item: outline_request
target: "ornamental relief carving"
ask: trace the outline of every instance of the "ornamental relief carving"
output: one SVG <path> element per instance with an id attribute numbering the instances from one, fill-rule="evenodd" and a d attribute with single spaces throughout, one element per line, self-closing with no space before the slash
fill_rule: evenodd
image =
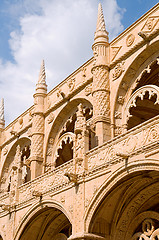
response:
<path id="1" fill-rule="evenodd" d="M 135 37 L 133 34 L 132 34 L 128 35 L 128 37 L 126 39 L 126 46 L 129 47 L 134 43 Z"/>
<path id="2" fill-rule="evenodd" d="M 112 51 L 112 55 L 111 53 L 112 56 L 111 61 L 113 61 L 122 47 L 123 46 L 118 46 L 120 47 L 111 47 Z"/>
<path id="3" fill-rule="evenodd" d="M 88 85 L 85 87 L 85 95 L 87 96 L 92 93 L 92 83 Z"/>
<path id="4" fill-rule="evenodd" d="M 125 117 L 124 121 L 127 122 L 127 120 L 130 116 L 131 117 L 129 110 L 130 112 L 130 108 L 135 107 L 136 107 L 136 102 L 139 97 L 142 101 L 143 100 L 146 93 L 148 92 L 149 96 L 149 99 L 155 95 L 156 95 L 156 100 L 154 104 L 159 104 L 159 87 L 158 87 L 155 85 L 146 85 L 138 89 L 133 93 L 126 106 L 124 111 L 125 113 Z"/>
<path id="5" fill-rule="evenodd" d="M 125 64 L 124 60 L 122 63 L 119 63 L 115 66 L 114 71 L 112 75 L 113 76 L 113 80 L 115 80 L 120 77 L 123 71 L 125 71 L 124 66 L 124 62 Z"/>
<path id="6" fill-rule="evenodd" d="M 149 33 L 153 31 L 153 29 L 157 26 L 159 19 L 159 17 L 157 16 L 152 16 L 148 18 L 145 23 L 141 30 L 141 31 Z"/>
<path id="7" fill-rule="evenodd" d="M 151 219 L 145 219 L 142 224 L 142 232 L 135 233 L 132 237 L 131 240 L 155 240 L 159 239 L 159 228 L 155 229 L 155 222 Z"/>
<path id="8" fill-rule="evenodd" d="M 129 154 L 137 150 L 142 148 L 147 145 L 154 142 L 158 142 L 159 138 L 159 123 L 155 123 L 154 125 L 143 129 L 135 134 L 130 135 L 126 137 L 127 138 L 118 143 L 112 143 L 112 146 L 106 147 L 104 148 L 106 149 L 101 149 L 100 151 L 88 156 L 88 169 L 91 171 L 101 165 L 105 164 L 105 166 L 108 166 L 124 160 L 124 157 L 129 156 Z M 122 129 L 120 126 L 115 129 L 117 135 L 117 133 L 122 133 Z M 124 153 L 123 151 L 124 148 Z"/>
<path id="9" fill-rule="evenodd" d="M 74 90 L 75 84 L 75 80 L 77 79 L 74 78 L 72 78 L 68 80 L 67 83 L 68 87 L 70 92 Z"/>

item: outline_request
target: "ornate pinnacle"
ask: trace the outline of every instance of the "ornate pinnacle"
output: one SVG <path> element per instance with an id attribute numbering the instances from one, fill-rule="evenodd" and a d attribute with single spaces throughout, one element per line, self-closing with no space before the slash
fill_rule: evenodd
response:
<path id="1" fill-rule="evenodd" d="M 2 97 L 0 105 L 0 120 L 4 121 L 4 99 Z"/>
<path id="2" fill-rule="evenodd" d="M 0 104 L 0 129 L 4 129 L 5 124 L 4 115 L 4 100 L 2 97 Z"/>
<path id="3" fill-rule="evenodd" d="M 106 30 L 104 18 L 103 13 L 102 7 L 101 3 L 99 3 L 98 8 L 98 13 L 97 22 L 95 35 L 94 37 L 95 43 L 99 41 L 101 41 L 108 42 L 109 40 L 108 36 L 108 32 Z"/>
<path id="4" fill-rule="evenodd" d="M 45 65 L 44 60 L 42 60 L 41 69 L 40 70 L 38 83 L 42 84 L 46 84 L 46 78 L 45 69 Z"/>

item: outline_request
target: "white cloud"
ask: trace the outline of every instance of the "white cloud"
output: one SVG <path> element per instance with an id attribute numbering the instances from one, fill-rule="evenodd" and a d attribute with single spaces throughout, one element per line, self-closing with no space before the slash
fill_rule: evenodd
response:
<path id="1" fill-rule="evenodd" d="M 94 33 L 96 25 L 98 0 L 89 1 L 91 0 L 45 0 L 35 1 L 33 6 L 31 0 L 23 0 L 23 5 L 13 6 L 19 19 L 20 28 L 11 32 L 9 41 L 12 54 L 14 59 L 14 63 L 8 61 L 4 64 L 0 60 L 0 96 L 5 98 L 5 108 L 6 122 L 9 122 L 24 111 L 33 103 L 32 95 L 33 95 L 38 77 L 41 61 L 44 58 L 46 65 L 47 83 L 50 89 L 90 58 L 93 54 L 91 48 L 93 41 Z M 111 39 L 121 32 L 123 28 L 121 21 L 123 10 L 118 7 L 116 0 L 103 0 L 103 9 L 106 21 L 106 26 L 110 34 Z M 23 11 L 23 17 L 21 12 L 18 16 L 18 11 Z M 13 10 L 11 5 L 10 12 L 14 11 Z"/>

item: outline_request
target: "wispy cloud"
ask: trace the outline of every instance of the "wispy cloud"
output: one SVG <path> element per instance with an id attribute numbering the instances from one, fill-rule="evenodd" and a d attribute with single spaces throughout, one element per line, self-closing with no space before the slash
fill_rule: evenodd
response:
<path id="1" fill-rule="evenodd" d="M 33 103 L 32 95 L 33 95 L 38 77 L 41 61 L 44 58 L 46 65 L 47 83 L 49 87 L 49 90 L 87 60 L 93 55 L 92 53 L 91 46 L 93 42 L 94 33 L 96 25 L 98 0 L 89 1 L 91 0 L 57 0 L 38 0 L 40 1 L 23 0 L 23 1 L 17 1 L 9 7 L 9 13 L 17 16 L 19 25 L 18 28 L 11 32 L 9 41 L 10 47 L 14 62 L 6 61 L 8 62 L 2 63 L 3 59 L 0 60 L 0 96 L 5 98 L 5 112 L 7 124 L 11 121 Z M 111 40 L 113 38 L 123 30 L 121 19 L 123 15 L 123 9 L 120 9 L 115 0 L 103 0 L 103 9 L 106 21 L 107 30 L 109 31 Z M 19 5 L 20 2 L 24 4 Z"/>

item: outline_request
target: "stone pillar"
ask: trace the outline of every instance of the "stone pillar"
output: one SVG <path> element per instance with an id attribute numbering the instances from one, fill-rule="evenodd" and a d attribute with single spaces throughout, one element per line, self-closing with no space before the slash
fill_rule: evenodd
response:
<path id="1" fill-rule="evenodd" d="M 76 112 L 77 118 L 75 124 L 75 131 L 74 129 L 75 135 L 74 152 L 74 156 L 76 168 L 76 173 L 82 172 L 86 170 L 87 168 L 87 164 L 85 154 L 89 149 L 89 133 L 87 129 L 86 128 L 86 119 L 84 115 L 83 108 L 82 104 L 79 104 L 77 114 Z"/>
<path id="2" fill-rule="evenodd" d="M 30 158 L 31 166 L 31 179 L 33 179 L 42 174 L 43 159 L 43 155 L 44 135 L 44 127 L 45 123 L 44 114 L 44 100 L 47 93 L 47 86 L 45 80 L 46 79 L 44 62 L 43 60 L 41 67 L 39 78 L 39 80 L 36 86 L 36 92 L 34 95 L 34 109 L 32 123 L 32 129 L 31 148 L 31 154 Z"/>
<path id="3" fill-rule="evenodd" d="M 94 60 L 95 58 L 93 69 L 92 67 L 93 81 L 93 88 L 92 92 L 93 96 L 93 118 L 95 126 L 97 145 L 100 145 L 109 140 L 111 135 L 110 124 L 110 94 L 109 71 L 109 50 L 108 33 L 105 28 L 105 24 L 103 14 L 102 7 L 100 3 L 98 9 L 98 14 L 97 25 L 94 39 L 94 43 L 92 47 L 94 55 Z"/>

